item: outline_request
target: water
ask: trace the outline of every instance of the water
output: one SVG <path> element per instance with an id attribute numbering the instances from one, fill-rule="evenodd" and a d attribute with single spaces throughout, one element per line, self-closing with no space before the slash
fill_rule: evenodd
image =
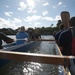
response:
<path id="1" fill-rule="evenodd" d="M 3 68 L 2 69 L 1 71 L 2 75 L 59 75 L 59 73 L 57 72 L 61 71 L 60 72 L 62 71 L 60 70 L 61 68 L 60 66 L 59 69 L 60 67 L 59 71 L 58 71 L 58 66 L 57 65 L 47 64 L 38 63 L 30 62 L 21 62 L 13 61 L 7 65 Z M 30 51 L 33 53 L 46 54 L 55 54 L 55 50 L 54 52 L 55 48 L 55 43 L 50 41 L 45 41 L 41 42 L 41 43 L 38 47 L 33 50 Z M 50 36 L 42 36 L 42 38 L 49 39 L 50 38 L 51 39 L 54 37 Z M 11 36 L 13 37 L 9 36 L 10 37 L 15 39 L 15 36 Z"/>

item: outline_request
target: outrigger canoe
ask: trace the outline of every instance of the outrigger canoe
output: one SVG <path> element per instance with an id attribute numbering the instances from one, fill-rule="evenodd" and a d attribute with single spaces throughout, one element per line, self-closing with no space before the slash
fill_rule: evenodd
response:
<path id="1" fill-rule="evenodd" d="M 9 51 L 22 52 L 27 52 L 31 50 L 32 48 L 36 48 L 36 46 L 38 46 L 40 42 L 35 41 L 31 41 L 23 44 L 16 45 L 15 41 L 14 43 L 6 44 L 8 45 L 3 45 L 3 49 L 0 50 L 2 51 Z M 6 65 L 9 61 L 10 60 L 4 59 L 0 59 L 0 68 Z"/>
<path id="2" fill-rule="evenodd" d="M 45 55 L 46 54 L 22 53 L 25 52 L 27 50 L 28 51 L 29 48 L 32 48 L 34 46 L 35 47 L 35 46 L 38 46 L 38 43 L 36 43 L 37 41 L 35 41 L 34 42 L 33 41 L 24 45 L 23 43 L 22 45 L 19 45 L 15 48 L 16 45 L 15 45 L 15 43 L 10 44 L 10 47 L 8 48 L 8 45 L 5 45 L 3 50 L 5 50 L 5 51 L 3 51 L 2 50 L 0 51 L 1 54 L 0 55 L 2 56 L 0 58 L 2 58 L 2 59 L 0 59 L 0 65 L 1 67 L 4 66 L 7 63 L 8 60 L 5 60 L 5 59 L 9 59 L 9 60 L 17 60 L 17 61 L 30 61 L 30 62 L 33 61 L 33 62 L 39 62 L 39 63 L 47 63 L 47 64 L 57 64 L 57 65 L 64 65 L 64 59 L 70 59 L 65 56 L 65 57 L 61 55 L 61 53 L 58 47 L 57 44 L 55 45 L 55 53 L 56 53 L 56 55 Z M 69 71 L 65 72 L 65 70 L 64 67 L 62 67 L 63 70 L 61 73 L 59 73 L 59 75 L 71 75 Z M 23 46 L 25 46 L 26 49 L 22 50 L 22 48 L 25 48 Z M 16 51 L 16 52 L 14 52 L 15 50 L 19 50 L 19 52 Z M 68 65 L 67 63 L 68 63 L 68 61 L 66 61 L 66 64 Z M 14 58 L 14 57 L 17 57 L 17 58 Z M 34 60 L 31 60 L 33 58 Z M 66 74 L 66 73 L 69 73 L 69 74 Z M 8 50 L 7 52 L 6 50 Z M 59 56 L 60 54 L 61 56 Z M 22 48 L 21 48 L 22 47 Z M 13 57 L 13 58 L 12 57 Z M 48 60 L 48 61 L 47 60 Z"/>
<path id="3" fill-rule="evenodd" d="M 31 42 L 27 42 L 23 44 L 16 45 L 15 41 L 14 43 L 6 44 L 8 45 L 3 45 L 3 50 L 8 51 L 13 51 L 22 52 L 26 52 L 30 50 L 32 48 L 38 45 L 40 43 L 36 41 L 29 41 Z"/>

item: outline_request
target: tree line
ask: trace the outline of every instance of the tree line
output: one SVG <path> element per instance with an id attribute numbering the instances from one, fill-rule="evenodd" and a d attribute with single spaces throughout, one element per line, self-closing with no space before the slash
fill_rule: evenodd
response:
<path id="1" fill-rule="evenodd" d="M 39 31 L 41 35 L 52 35 L 54 31 L 58 31 L 59 29 L 59 25 L 62 23 L 61 20 L 58 20 L 57 25 L 56 23 L 56 28 L 55 26 L 54 28 L 52 23 L 50 27 L 44 27 L 38 28 L 32 29 L 34 28 L 28 28 L 27 32 L 31 31 L 30 30 L 34 32 L 38 30 Z M 1 30 L 0 28 L 0 32 L 2 32 L 7 35 L 16 35 L 17 31 L 18 33 L 19 28 L 18 28 L 14 30 L 10 28 L 2 28 Z"/>

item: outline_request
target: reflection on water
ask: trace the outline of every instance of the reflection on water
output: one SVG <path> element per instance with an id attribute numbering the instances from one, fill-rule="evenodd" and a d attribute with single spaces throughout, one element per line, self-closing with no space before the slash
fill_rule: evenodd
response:
<path id="1" fill-rule="evenodd" d="M 7 67 L 8 70 L 3 72 L 5 72 L 5 75 L 58 75 L 58 70 L 57 66 L 48 64 L 44 64 L 31 62 L 17 62 L 16 64 L 11 66 L 8 68 Z M 14 63 L 15 63 L 15 62 L 14 61 Z M 2 73 L 2 75 L 3 75 L 3 74 Z"/>
<path id="2" fill-rule="evenodd" d="M 58 66 L 50 64 L 34 63 L 35 62 L 16 62 L 18 61 L 14 62 L 13 60 L 13 64 L 12 62 L 9 66 L 7 66 L 2 69 L 3 73 L 2 71 L 3 74 L 1 75 L 5 74 L 3 75 L 58 75 Z M 50 42 L 46 41 L 48 42 L 44 41 L 43 42 L 42 41 L 38 47 L 31 50 L 29 50 L 33 53 L 34 51 L 34 53 L 47 54 L 54 54 L 55 53 L 54 49 L 55 51 L 55 46 L 54 42 L 52 42 L 48 41 Z M 51 37 L 49 36 L 42 36 L 42 38 L 47 38 L 45 39 L 52 38 L 52 35 Z"/>

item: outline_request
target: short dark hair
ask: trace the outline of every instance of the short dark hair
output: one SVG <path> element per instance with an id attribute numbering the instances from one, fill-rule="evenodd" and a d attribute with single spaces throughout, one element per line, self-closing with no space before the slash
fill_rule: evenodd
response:
<path id="1" fill-rule="evenodd" d="M 75 16 L 73 17 L 69 20 L 70 27 L 71 26 L 75 26 Z"/>
<path id="2" fill-rule="evenodd" d="M 62 22 L 59 27 L 60 29 L 64 29 L 64 26 Z"/>

